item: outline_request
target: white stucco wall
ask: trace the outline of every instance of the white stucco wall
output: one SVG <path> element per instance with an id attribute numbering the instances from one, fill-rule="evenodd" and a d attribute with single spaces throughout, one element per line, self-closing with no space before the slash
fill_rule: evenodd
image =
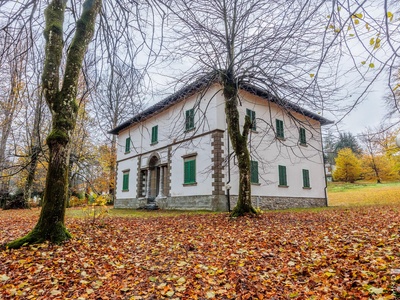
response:
<path id="1" fill-rule="evenodd" d="M 204 136 L 193 139 L 191 142 L 175 145 L 172 151 L 172 166 L 171 195 L 172 197 L 179 196 L 206 195 L 210 195 L 212 192 L 212 176 L 211 169 L 212 165 L 211 142 L 211 134 L 209 134 Z M 184 157 L 189 155 L 195 155 L 196 159 L 196 185 L 184 185 Z"/>
<path id="2" fill-rule="evenodd" d="M 211 195 L 213 190 L 211 169 L 212 165 L 212 158 L 211 133 L 217 129 L 225 131 L 224 138 L 224 155 L 228 154 L 228 140 L 226 128 L 224 100 L 218 86 L 213 86 L 203 97 L 201 102 L 199 96 L 192 96 L 153 116 L 120 132 L 118 139 L 118 146 L 117 159 L 118 163 L 117 180 L 117 198 L 136 198 L 138 154 L 142 154 L 141 161 L 141 168 L 146 168 L 152 155 L 157 154 L 160 158 L 160 164 L 168 164 L 168 146 L 171 152 L 171 174 L 170 197 Z M 252 196 L 325 198 L 325 176 L 323 166 L 323 160 L 320 127 L 319 122 L 295 113 L 291 112 L 296 119 L 290 116 L 279 106 L 247 92 L 241 92 L 242 105 L 239 109 L 243 126 L 246 108 L 256 111 L 257 130 L 249 135 L 249 142 L 252 159 L 259 162 L 259 185 L 252 185 Z M 184 156 L 190 154 L 196 154 L 196 185 L 184 185 Z M 195 129 L 185 132 L 185 111 L 195 107 Z M 231 163 L 231 195 L 238 195 L 238 182 L 237 169 L 232 158 Z M 279 140 L 275 138 L 275 123 L 276 118 L 283 120 L 285 129 L 285 140 Z M 278 187 L 278 165 L 286 166 L 288 187 Z M 311 189 L 303 189 L 302 169 L 309 169 Z M 123 170 L 130 170 L 129 183 L 129 191 L 122 191 Z M 299 126 L 306 128 L 307 147 L 299 145 Z M 158 142 L 151 145 L 151 128 L 158 124 Z M 130 136 L 133 144 L 130 153 L 125 153 L 125 139 Z M 228 180 L 228 169 L 224 168 L 225 179 L 225 184 Z"/>
<path id="3" fill-rule="evenodd" d="M 292 118 L 279 106 L 273 103 L 269 103 L 265 100 L 246 92 L 241 93 L 242 99 L 242 106 L 238 108 L 242 116 L 242 126 L 244 123 L 244 117 L 247 108 L 256 112 L 256 121 L 257 127 L 256 132 L 252 131 L 249 137 L 249 147 L 251 155 L 251 160 L 258 161 L 259 169 L 259 185 L 252 184 L 252 196 L 298 197 L 325 198 L 325 176 L 323 166 L 323 160 L 321 134 L 319 122 L 306 117 L 297 113 L 291 112 Z M 233 162 L 231 170 L 231 195 L 238 195 L 238 179 L 237 168 Z M 287 178 L 287 183 L 288 187 L 279 187 L 279 180 L 278 165 L 286 166 Z M 276 139 L 275 136 L 276 119 L 282 120 L 284 124 L 284 140 Z M 311 189 L 303 189 L 303 180 L 302 169 L 309 170 L 310 181 Z M 307 146 L 299 145 L 299 127 L 305 128 L 306 132 Z M 225 143 L 227 146 L 227 137 L 225 137 Z"/>
<path id="4" fill-rule="evenodd" d="M 136 193 L 137 171 L 137 165 L 138 161 L 137 158 L 129 158 L 129 159 L 122 161 L 118 162 L 117 172 L 116 193 L 116 197 L 119 198 L 132 198 L 136 197 Z M 122 190 L 123 186 L 123 175 L 125 171 L 129 171 L 129 190 L 125 191 Z"/>

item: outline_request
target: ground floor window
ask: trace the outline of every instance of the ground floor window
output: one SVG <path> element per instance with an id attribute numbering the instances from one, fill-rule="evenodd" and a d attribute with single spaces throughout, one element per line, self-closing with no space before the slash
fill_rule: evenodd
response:
<path id="1" fill-rule="evenodd" d="M 184 184 L 192 184 L 196 183 L 196 157 L 194 156 L 190 157 L 188 157 L 184 158 Z"/>
<path id="2" fill-rule="evenodd" d="M 278 167 L 279 175 L 279 186 L 287 186 L 287 181 L 286 166 L 279 165 Z"/>
<path id="3" fill-rule="evenodd" d="M 124 191 L 128 191 L 129 189 L 129 171 L 124 171 L 123 174 L 123 185 L 122 190 Z"/>
<path id="4" fill-rule="evenodd" d="M 256 161 L 251 161 L 251 178 L 250 176 L 251 183 L 256 184 L 260 183 L 259 182 L 258 164 L 258 162 Z"/>
<path id="5" fill-rule="evenodd" d="M 303 180 L 303 187 L 306 188 L 310 188 L 310 181 L 309 174 L 309 170 L 305 169 L 302 170 Z"/>

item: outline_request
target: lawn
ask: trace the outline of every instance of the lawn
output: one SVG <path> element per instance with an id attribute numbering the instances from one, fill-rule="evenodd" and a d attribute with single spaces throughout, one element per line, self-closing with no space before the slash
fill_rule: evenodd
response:
<path id="1" fill-rule="evenodd" d="M 328 183 L 328 202 L 329 206 L 348 206 L 373 205 L 400 204 L 400 183 L 398 182 L 386 183 L 380 184 L 364 182 L 358 182 L 353 184 L 347 183 L 335 183 Z"/>
<path id="2" fill-rule="evenodd" d="M 268 212 L 256 218 L 229 219 L 227 214 L 162 212 L 111 211 L 108 216 L 92 224 L 91 220 L 79 214 L 77 210 L 68 210 L 67 225 L 75 237 L 69 242 L 60 246 L 44 244 L 0 252 L 0 298 L 6 299 L 207 299 L 394 299 L 400 295 L 400 205 L 386 205 L 315 210 Z M 0 244 L 27 232 L 36 222 L 39 211 L 35 209 L 20 211 L 0 211 Z"/>

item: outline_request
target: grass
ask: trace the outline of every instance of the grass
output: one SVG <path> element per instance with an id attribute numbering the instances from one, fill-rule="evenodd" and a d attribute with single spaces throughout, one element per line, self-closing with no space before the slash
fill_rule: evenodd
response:
<path id="1" fill-rule="evenodd" d="M 357 182 L 353 184 L 347 183 L 328 183 L 328 202 L 329 206 L 354 206 L 373 205 L 377 205 L 400 204 L 400 182 L 383 183 L 381 184 L 365 182 Z"/>
<path id="2" fill-rule="evenodd" d="M 130 209 L 116 209 L 111 206 L 107 207 L 107 216 L 112 217 L 120 217 L 125 218 L 134 217 L 143 218 L 166 217 L 172 217 L 184 215 L 191 215 L 210 214 L 216 212 L 204 211 L 194 211 L 172 210 L 157 210 L 153 211 Z M 80 218 L 88 218 L 88 211 L 80 206 L 76 208 L 71 208 L 67 209 L 67 217 Z M 98 211 L 99 207 L 96 208 Z"/>

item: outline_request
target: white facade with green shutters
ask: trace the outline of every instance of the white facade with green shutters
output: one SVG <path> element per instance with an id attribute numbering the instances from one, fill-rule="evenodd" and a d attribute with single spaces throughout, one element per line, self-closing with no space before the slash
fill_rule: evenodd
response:
<path id="1" fill-rule="evenodd" d="M 213 82 L 201 83 L 187 87 L 110 131 L 118 136 L 116 198 L 115 207 L 125 207 L 138 208 L 152 202 L 165 209 L 190 209 L 227 210 L 229 205 L 233 209 L 238 192 L 238 171 L 235 158 L 232 154 L 229 163 L 227 158 L 232 151 L 227 133 L 224 108 L 224 100 L 218 84 Z M 323 206 L 327 204 L 325 190 L 326 185 L 323 160 L 321 134 L 321 124 L 330 123 L 326 119 L 291 104 L 282 107 L 282 102 L 268 99 L 267 94 L 262 91 L 242 89 L 240 93 L 242 106 L 239 107 L 243 124 L 245 115 L 249 116 L 253 123 L 249 139 L 249 147 L 251 155 L 251 180 L 254 205 L 268 209 L 294 207 Z"/>

